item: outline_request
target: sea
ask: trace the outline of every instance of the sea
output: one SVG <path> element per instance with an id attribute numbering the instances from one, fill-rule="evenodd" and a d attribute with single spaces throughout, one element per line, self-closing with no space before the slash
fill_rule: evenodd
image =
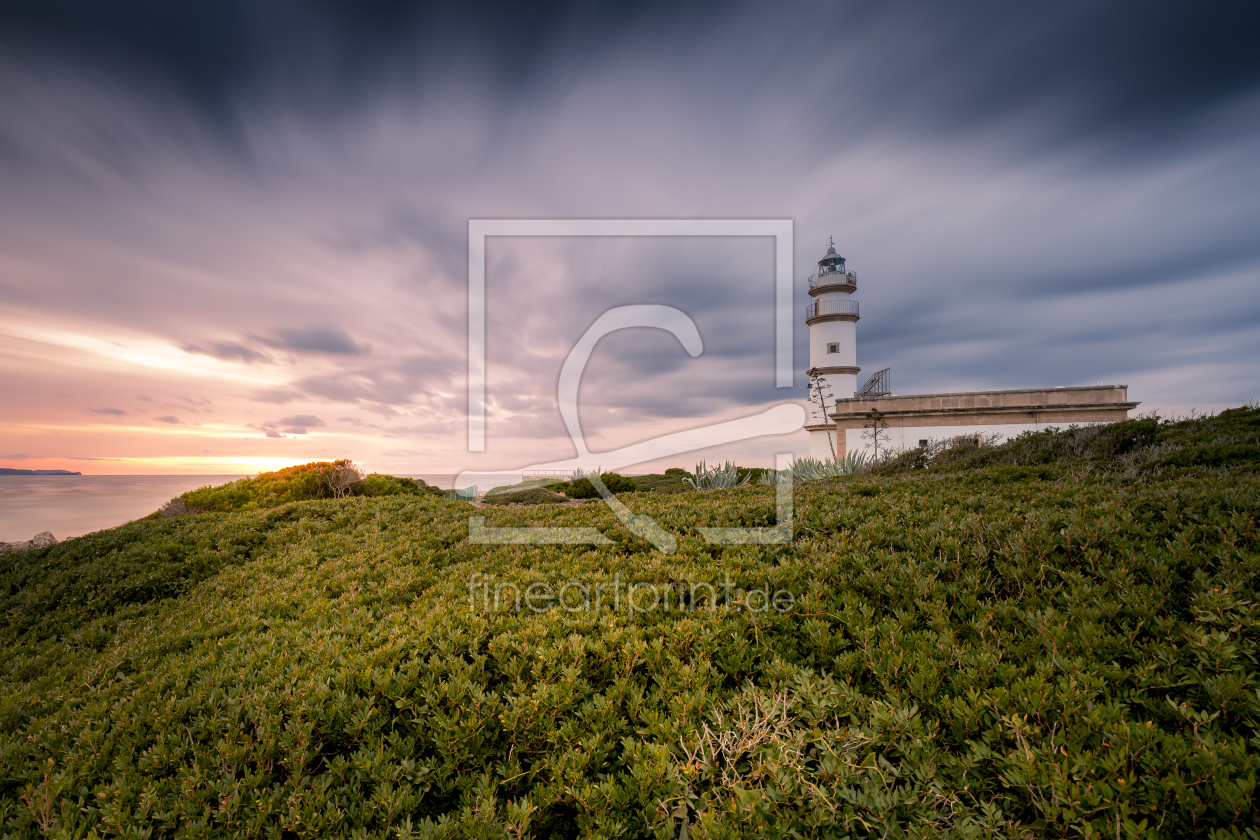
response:
<path id="1" fill-rule="evenodd" d="M 216 486 L 243 477 L 239 475 L 128 475 L 43 476 L 22 475 L 18 476 L 0 476 L 0 542 L 23 542 L 42 532 L 51 532 L 58 541 L 121 525 L 154 512 L 171 499 L 187 491 L 206 486 Z M 454 475 L 418 475 L 413 475 L 445 490 L 453 486 Z"/>

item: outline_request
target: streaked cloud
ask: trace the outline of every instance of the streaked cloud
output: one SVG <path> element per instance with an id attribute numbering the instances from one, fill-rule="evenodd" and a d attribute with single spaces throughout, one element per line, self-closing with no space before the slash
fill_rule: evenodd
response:
<path id="1" fill-rule="evenodd" d="M 187 345 L 183 347 L 186 352 L 207 355 L 223 361 L 237 361 L 245 363 L 269 363 L 274 361 L 270 357 L 250 348 L 235 343 L 209 343 L 204 348 L 194 345 Z"/>
<path id="2" fill-rule="evenodd" d="M 238 0 L 181 12 L 134 0 L 103 5 L 72 1 L 0 9 L 0 364 L 11 397 L 0 425 L 10 448 L 136 465 L 265 463 L 326 457 L 412 459 L 414 473 L 477 467 L 464 449 L 467 357 L 466 227 L 469 218 L 765 217 L 795 220 L 797 277 L 803 281 L 831 235 L 860 277 L 859 363 L 868 371 L 891 365 L 899 393 L 1122 381 L 1146 404 L 1221 406 L 1260 394 L 1260 251 L 1260 54 L 1250 43 L 1260 12 L 1244 4 L 1196 6 L 1115 2 L 1012 6 L 915 2 L 591 6 L 587 4 L 262 4 Z M 773 388 L 772 250 L 756 240 L 531 240 L 504 236 L 487 243 L 488 462 L 515 464 L 566 456 L 570 444 L 555 406 L 556 378 L 571 345 L 605 308 L 634 302 L 675 305 L 696 320 L 706 351 L 693 360 L 659 331 L 635 330 L 603 339 L 582 378 L 583 426 L 610 448 L 805 394 Z M 808 355 L 803 316 L 794 335 L 798 370 Z"/>
<path id="3" fill-rule="evenodd" d="M 277 331 L 277 338 L 264 338 L 259 340 L 272 347 L 297 352 L 311 352 L 344 355 L 357 355 L 366 352 L 366 348 L 355 343 L 341 328 L 334 326 L 316 326 L 318 327 L 282 329 Z"/>

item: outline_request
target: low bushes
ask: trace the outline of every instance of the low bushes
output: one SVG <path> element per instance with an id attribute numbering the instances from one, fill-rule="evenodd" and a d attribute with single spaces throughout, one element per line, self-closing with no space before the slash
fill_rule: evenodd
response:
<path id="1" fill-rule="evenodd" d="M 167 515 L 204 512 L 228 512 L 269 508 L 295 501 L 351 496 L 442 495 L 442 491 L 416 479 L 376 474 L 364 476 L 347 459 L 331 462 L 314 462 L 265 473 L 214 487 L 208 486 L 184 493 L 162 510 Z"/>
<path id="2" fill-rule="evenodd" d="M 686 493 L 692 490 L 685 480 L 689 473 L 679 468 L 672 468 L 661 474 L 637 475 L 633 477 L 637 490 L 641 492 L 660 493 Z"/>
<path id="3" fill-rule="evenodd" d="M 995 446 L 944 445 L 908 450 L 864 469 L 872 475 L 896 475 L 928 469 L 938 472 L 962 472 L 993 465 L 1046 466 L 1054 468 L 1089 468 L 1117 472 L 1131 477 L 1156 475 L 1166 468 L 1216 467 L 1260 462 L 1260 408 L 1244 406 L 1215 415 L 1168 421 L 1152 416 L 1115 423 L 1027 432 Z"/>
<path id="4" fill-rule="evenodd" d="M 566 498 L 544 487 L 536 486 L 517 489 L 498 493 L 489 494 L 483 498 L 484 504 L 501 505 L 531 505 L 564 503 Z"/>
<path id="5" fill-rule="evenodd" d="M 563 482 L 549 485 L 549 489 L 575 499 L 585 499 L 600 498 L 600 494 L 588 477 L 583 477 L 567 482 Z M 638 487 L 634 479 L 626 477 L 614 472 L 600 474 L 599 478 L 609 492 L 614 494 L 637 491 Z"/>
<path id="6" fill-rule="evenodd" d="M 443 491 L 419 479 L 379 474 L 368 474 L 359 483 L 351 486 L 349 495 L 370 497 L 391 496 L 418 496 L 422 495 L 443 496 Z"/>
<path id="7" fill-rule="evenodd" d="M 775 488 L 750 486 L 714 493 L 624 498 L 678 538 L 678 552 L 665 556 L 629 533 L 605 505 L 482 508 L 425 495 L 309 500 L 244 512 L 143 520 L 114 530 L 0 558 L 0 828 L 8 836 L 463 837 L 1249 837 L 1260 820 L 1256 785 L 1260 766 L 1260 466 L 1249 460 L 1193 464 L 1130 478 L 1120 468 L 1084 473 L 1065 460 L 832 478 L 795 488 L 791 544 L 719 546 L 702 539 L 700 527 L 759 527 L 775 523 Z M 552 525 L 599 530 L 606 545 L 486 545 L 469 542 L 470 515 L 492 528 Z M 1157 427 L 1182 451 L 1251 444 L 1210 423 L 1199 429 Z M 654 608 L 626 609 L 630 582 L 668 593 Z M 752 609 L 755 593 L 792 592 L 790 609 Z M 578 585 L 536 608 L 510 593 Z M 583 589 L 617 584 L 618 600 L 583 601 Z"/>

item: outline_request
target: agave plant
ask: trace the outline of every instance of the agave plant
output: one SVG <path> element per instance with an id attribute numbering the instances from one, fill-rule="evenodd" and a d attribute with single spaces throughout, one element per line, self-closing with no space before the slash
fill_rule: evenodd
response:
<path id="1" fill-rule="evenodd" d="M 812 480 L 853 474 L 865 464 L 866 455 L 864 451 L 848 452 L 842 457 L 823 459 L 808 457 L 796 458 L 787 470 L 794 483 Z M 762 485 L 771 485 L 776 483 L 778 473 L 771 471 L 763 475 L 761 481 Z"/>
<path id="2" fill-rule="evenodd" d="M 731 461 L 724 462 L 723 466 L 708 468 L 703 460 L 697 465 L 694 474 L 684 479 L 692 488 L 698 490 L 727 489 L 746 485 L 751 478 L 751 474 L 745 474 L 741 480 L 737 466 Z"/>

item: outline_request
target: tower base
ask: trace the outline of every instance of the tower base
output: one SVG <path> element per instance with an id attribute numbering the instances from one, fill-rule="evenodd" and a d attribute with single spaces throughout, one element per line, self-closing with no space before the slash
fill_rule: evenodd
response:
<path id="1" fill-rule="evenodd" d="M 844 457 L 846 450 L 846 439 L 845 428 L 833 425 L 829 430 L 820 424 L 805 426 L 809 433 L 810 449 L 810 457 L 822 460 L 829 460 L 835 457 Z"/>

